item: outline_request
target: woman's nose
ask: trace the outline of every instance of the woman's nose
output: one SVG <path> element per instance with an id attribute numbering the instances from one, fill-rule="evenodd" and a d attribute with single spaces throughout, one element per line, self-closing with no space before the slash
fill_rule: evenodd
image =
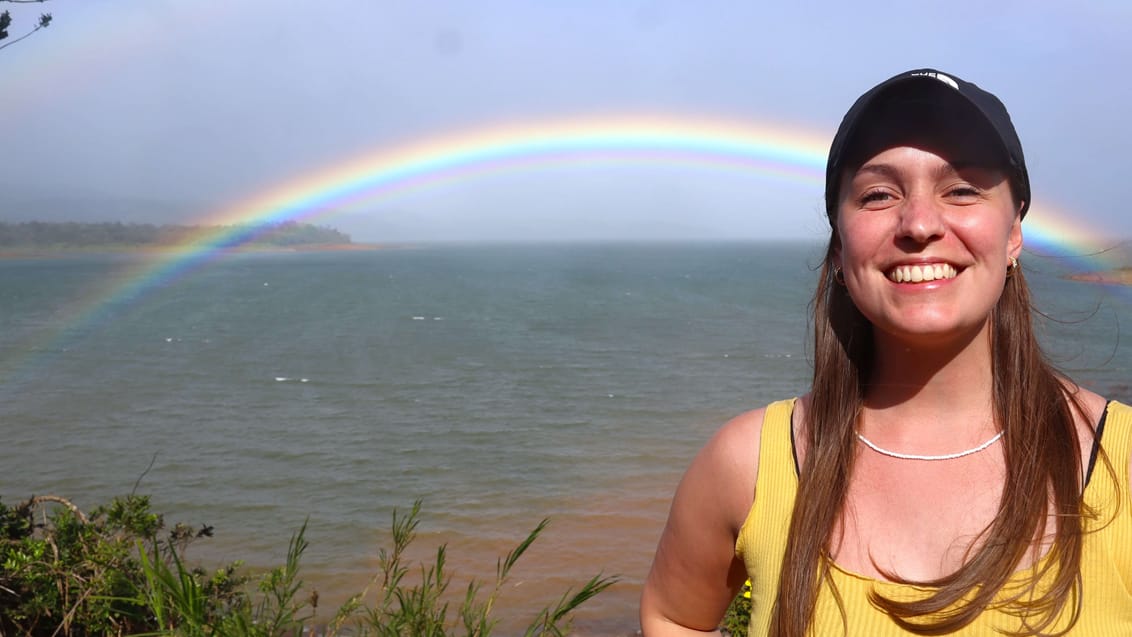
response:
<path id="1" fill-rule="evenodd" d="M 900 237 L 909 239 L 919 243 L 925 243 L 942 237 L 945 231 L 942 206 L 930 195 L 917 193 L 908 196 L 901 208 L 899 230 Z"/>

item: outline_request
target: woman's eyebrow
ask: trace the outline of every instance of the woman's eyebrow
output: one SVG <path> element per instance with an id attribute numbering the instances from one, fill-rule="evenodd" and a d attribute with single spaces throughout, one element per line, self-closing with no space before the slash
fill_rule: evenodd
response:
<path id="1" fill-rule="evenodd" d="M 938 177 L 948 176 L 974 170 L 985 172 L 996 172 L 998 168 L 976 160 L 958 160 L 942 163 L 933 169 L 933 176 Z M 899 177 L 904 171 L 895 165 L 883 162 L 865 164 L 855 171 L 854 176 L 864 174 L 871 174 L 892 179 Z"/>
<path id="2" fill-rule="evenodd" d="M 901 172 L 896 166 L 886 163 L 866 163 L 856 170 L 853 176 L 853 179 L 861 175 L 875 175 L 884 178 L 895 180 L 900 176 Z"/>
<path id="3" fill-rule="evenodd" d="M 989 181 L 998 181 L 995 177 L 1000 176 L 1005 180 L 1005 172 L 997 166 L 980 161 L 970 160 L 956 160 L 938 166 L 934 172 L 934 176 L 938 179 L 954 176 L 963 177 L 980 181 L 982 177 Z"/>

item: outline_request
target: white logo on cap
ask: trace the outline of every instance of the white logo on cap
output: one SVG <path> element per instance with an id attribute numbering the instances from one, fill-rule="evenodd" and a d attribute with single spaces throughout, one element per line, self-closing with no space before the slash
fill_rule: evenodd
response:
<path id="1" fill-rule="evenodd" d="M 959 85 L 954 79 L 942 73 L 934 72 L 917 72 L 910 75 L 915 76 L 921 76 L 934 78 L 950 86 L 954 89 L 959 90 Z"/>

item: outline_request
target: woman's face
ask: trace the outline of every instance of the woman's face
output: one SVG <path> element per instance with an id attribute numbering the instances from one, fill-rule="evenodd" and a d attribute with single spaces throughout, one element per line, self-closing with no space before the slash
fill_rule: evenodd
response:
<path id="1" fill-rule="evenodd" d="M 1017 257 L 1023 244 L 1018 208 L 992 138 L 979 128 L 948 119 L 929 126 L 909 122 L 862 134 L 860 157 L 841 177 L 834 263 L 843 270 L 845 284 L 855 305 L 879 332 L 909 345 L 929 345 L 953 339 L 969 339 L 987 326 L 990 314 L 1002 292 L 1010 257 Z"/>

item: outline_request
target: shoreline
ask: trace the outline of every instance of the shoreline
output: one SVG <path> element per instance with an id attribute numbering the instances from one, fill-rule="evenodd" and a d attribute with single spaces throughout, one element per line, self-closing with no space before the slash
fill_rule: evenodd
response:
<path id="1" fill-rule="evenodd" d="M 1078 282 L 1095 283 L 1107 285 L 1113 285 L 1132 286 L 1132 267 L 1123 267 L 1118 269 L 1099 271 L 1078 273 L 1064 276 L 1065 279 Z"/>
<path id="2" fill-rule="evenodd" d="M 128 255 L 150 257 L 169 257 L 194 253 L 200 250 L 196 247 L 174 246 L 116 246 L 67 247 L 58 248 L 28 247 L 0 248 L 0 260 L 39 259 L 45 260 L 100 255 Z M 296 253 L 373 251 L 398 247 L 394 244 L 350 243 L 340 244 L 303 244 L 287 246 L 255 245 L 224 248 L 224 252 L 235 254 L 277 254 Z"/>

